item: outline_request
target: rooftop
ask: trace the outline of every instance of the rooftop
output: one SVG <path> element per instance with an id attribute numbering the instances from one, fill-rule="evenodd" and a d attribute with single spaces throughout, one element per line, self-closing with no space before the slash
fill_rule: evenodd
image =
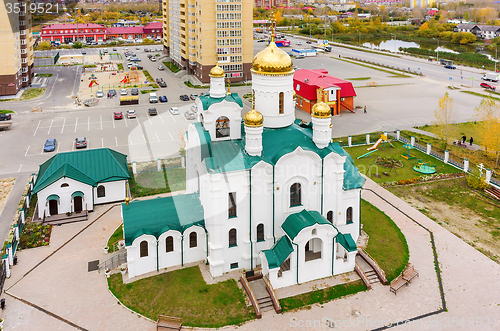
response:
<path id="1" fill-rule="evenodd" d="M 305 69 L 295 70 L 294 80 L 303 84 L 315 86 L 318 88 L 321 87 L 325 89 L 333 86 L 337 86 L 341 88 L 340 97 L 353 97 L 357 95 L 352 85 L 352 83 L 336 77 L 329 75 L 327 70 L 323 69 L 317 69 L 311 70 Z"/>

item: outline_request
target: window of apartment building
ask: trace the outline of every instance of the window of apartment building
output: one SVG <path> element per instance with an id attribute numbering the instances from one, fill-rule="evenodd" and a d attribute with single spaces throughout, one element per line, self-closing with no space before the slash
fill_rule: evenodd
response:
<path id="1" fill-rule="evenodd" d="M 228 201 L 229 205 L 228 210 L 228 217 L 231 218 L 232 218 L 237 216 L 236 203 L 236 192 L 230 192 L 228 195 Z"/>
<path id="2" fill-rule="evenodd" d="M 242 62 L 242 56 L 240 55 L 236 56 L 231 56 L 230 58 L 230 62 Z"/>
<path id="3" fill-rule="evenodd" d="M 229 31 L 229 35 L 232 37 L 237 37 L 242 35 L 242 31 L 240 30 L 232 30 L 234 31 Z"/>

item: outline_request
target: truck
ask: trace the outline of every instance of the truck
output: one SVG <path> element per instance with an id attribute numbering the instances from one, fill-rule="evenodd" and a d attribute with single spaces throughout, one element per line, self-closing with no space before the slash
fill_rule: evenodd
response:
<path id="1" fill-rule="evenodd" d="M 491 72 L 487 72 L 486 74 L 481 77 L 482 80 L 496 82 L 499 80 L 499 74 Z"/>
<path id="2" fill-rule="evenodd" d="M 331 52 L 332 48 L 331 46 L 325 46 L 324 49 L 325 52 Z"/>

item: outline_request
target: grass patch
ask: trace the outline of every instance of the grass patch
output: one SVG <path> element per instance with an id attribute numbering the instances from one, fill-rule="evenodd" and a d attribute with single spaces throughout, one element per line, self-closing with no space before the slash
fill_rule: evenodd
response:
<path id="1" fill-rule="evenodd" d="M 149 89 L 147 90 L 140 90 L 141 95 L 142 94 L 146 94 L 150 93 L 155 92 L 158 90 L 156 89 Z"/>
<path id="2" fill-rule="evenodd" d="M 465 93 L 481 97 L 485 98 L 489 98 L 498 101 L 500 101 L 500 98 L 494 97 L 490 96 L 492 95 L 487 95 L 475 92 L 469 91 L 460 91 L 461 93 Z"/>
<path id="3" fill-rule="evenodd" d="M 35 74 L 35 77 L 51 77 L 54 75 L 51 73 L 44 73 L 40 74 Z"/>
<path id="4" fill-rule="evenodd" d="M 44 88 L 29 88 L 24 91 L 19 99 L 20 101 L 24 100 L 28 100 L 33 99 L 40 97 L 44 94 L 46 89 Z"/>
<path id="5" fill-rule="evenodd" d="M 396 147 L 392 147 L 388 144 L 384 147 L 382 142 L 377 149 L 379 150 L 366 157 L 357 160 L 357 157 L 368 152 L 367 149 L 369 145 L 346 148 L 346 151 L 352 156 L 355 165 L 359 168 L 360 172 L 366 175 L 378 183 L 416 178 L 423 175 L 413 170 L 413 166 L 417 164 L 417 160 L 421 160 L 436 165 L 436 173 L 448 174 L 449 173 L 460 173 L 461 171 L 457 169 L 415 149 L 410 150 L 410 154 L 415 156 L 416 159 L 407 160 L 401 155 L 407 155 L 408 150 L 404 148 L 402 143 L 394 141 L 391 143 Z M 375 160 L 379 157 L 382 157 L 395 159 L 403 163 L 404 167 L 392 170 L 375 164 Z M 388 176 L 382 173 L 386 172 Z"/>
<path id="6" fill-rule="evenodd" d="M 172 73 L 176 73 L 180 71 L 180 68 L 176 66 L 173 62 L 168 61 L 164 61 L 163 63 Z"/>
<path id="7" fill-rule="evenodd" d="M 471 136 L 474 138 L 474 142 L 480 146 L 481 142 L 479 138 L 478 126 L 478 122 L 467 122 L 459 123 L 455 124 L 457 135 L 457 139 L 462 137 L 464 134 L 468 140 Z M 437 125 L 425 125 L 416 128 L 422 130 L 435 134 L 437 134 L 439 130 Z"/>
<path id="8" fill-rule="evenodd" d="M 86 64 L 88 65 L 83 65 L 83 68 L 95 68 L 98 66 L 95 64 Z"/>
<path id="9" fill-rule="evenodd" d="M 316 303 L 322 304 L 330 301 L 336 299 L 363 291 L 367 289 L 361 279 L 353 282 L 345 284 L 341 284 L 323 289 L 286 298 L 279 300 L 283 312 L 297 309 Z"/>
<path id="10" fill-rule="evenodd" d="M 130 183 L 130 189 L 133 197 L 140 197 L 165 193 L 182 190 L 185 190 L 186 184 L 186 168 L 167 168 L 162 171 L 144 171 L 132 176 Z"/>
<path id="11" fill-rule="evenodd" d="M 118 70 L 124 70 L 124 67 L 122 63 L 117 63 L 117 66 Z"/>
<path id="12" fill-rule="evenodd" d="M 411 76 L 394 71 L 384 69 L 370 65 L 365 64 L 340 58 L 339 60 L 349 63 L 357 65 L 387 73 L 393 75 L 395 76 L 393 77 L 407 78 L 411 77 Z M 338 58 L 332 57 L 333 59 L 337 59 Z"/>
<path id="13" fill-rule="evenodd" d="M 405 237 L 395 223 L 383 212 L 363 199 L 361 201 L 361 218 L 363 226 L 363 230 L 370 236 L 366 250 L 385 272 L 388 282 L 391 281 L 400 274 L 407 264 L 409 259 L 409 252 L 407 243 Z"/>
<path id="14" fill-rule="evenodd" d="M 346 78 L 346 80 L 355 80 L 353 81 L 360 80 L 368 80 L 372 78 L 370 77 L 359 77 L 357 78 Z"/>
<path id="15" fill-rule="evenodd" d="M 13 113 L 15 112 L 11 110 L 0 110 L 0 114 Z"/>
<path id="16" fill-rule="evenodd" d="M 143 70 L 143 74 L 144 74 L 148 81 L 155 82 L 155 81 L 148 71 L 147 70 Z"/>
<path id="17" fill-rule="evenodd" d="M 118 240 L 124 239 L 123 228 L 123 222 L 115 231 L 109 239 L 107 245 L 109 249 L 108 252 L 110 253 L 116 251 L 117 251 L 117 247 L 113 244 L 116 244 Z"/>
<path id="18" fill-rule="evenodd" d="M 156 320 L 160 314 L 164 315 L 181 317 L 184 326 L 217 328 L 229 325 L 238 325 L 255 318 L 253 311 L 250 307 L 246 307 L 243 291 L 237 286 L 236 281 L 232 279 L 212 285 L 206 285 L 198 266 L 170 272 L 139 280 L 129 284 L 124 284 L 120 274 L 112 275 L 108 280 L 108 285 L 113 294 L 125 305 L 131 309 L 149 318 Z"/>

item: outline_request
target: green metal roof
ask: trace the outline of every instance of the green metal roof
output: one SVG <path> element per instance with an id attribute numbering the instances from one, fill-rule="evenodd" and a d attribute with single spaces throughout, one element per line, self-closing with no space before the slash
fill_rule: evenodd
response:
<path id="1" fill-rule="evenodd" d="M 310 211 L 303 209 L 301 212 L 292 214 L 288 216 L 281 226 L 281 227 L 292 241 L 299 233 L 303 229 L 307 227 L 311 226 L 315 224 L 324 224 L 333 225 L 317 211 Z"/>
<path id="2" fill-rule="evenodd" d="M 140 201 L 140 200 L 131 201 L 128 206 L 123 202 L 122 209 L 125 241 L 126 245 L 131 245 L 136 238 L 144 234 L 153 235 L 158 239 L 161 234 L 169 230 L 175 230 L 181 232 L 193 225 L 198 225 L 204 227 L 204 213 L 198 193 L 191 194 L 179 195 L 168 197 L 160 197 L 153 199 Z"/>
<path id="3" fill-rule="evenodd" d="M 211 172 L 220 173 L 249 169 L 259 162 L 263 161 L 272 165 L 275 165 L 281 157 L 296 150 L 299 147 L 305 150 L 313 151 L 323 158 L 333 152 L 346 157 L 344 165 L 344 174 L 343 189 L 346 190 L 361 188 L 365 180 L 359 173 L 358 169 L 354 165 L 352 157 L 340 147 L 339 143 L 331 143 L 326 147 L 322 149 L 317 148 L 312 139 L 312 124 L 304 125 L 297 121 L 288 127 L 274 129 L 270 128 L 264 128 L 263 133 L 263 150 L 261 156 L 249 156 L 245 151 L 245 131 L 242 123 L 242 138 L 238 139 L 218 141 L 212 141 L 202 137 L 206 132 L 199 123 L 197 127 L 200 139 L 211 147 L 205 149 L 210 153 L 210 157 L 205 157 L 206 162 L 207 171 Z"/>
<path id="4" fill-rule="evenodd" d="M 350 252 L 355 251 L 357 250 L 357 246 L 352 237 L 351 234 L 347 233 L 348 234 L 343 234 L 340 232 L 339 231 L 336 237 L 337 242 L 339 242 L 346 250 Z"/>
<path id="5" fill-rule="evenodd" d="M 78 197 L 76 196 L 80 197 L 84 197 L 84 193 L 80 191 L 75 191 L 71 196 L 71 198 Z"/>
<path id="6" fill-rule="evenodd" d="M 263 250 L 266 257 L 268 263 L 269 269 L 279 268 L 282 264 L 293 251 L 293 248 L 291 243 L 287 236 L 282 236 L 273 246 L 272 248 L 267 250 Z"/>
<path id="7" fill-rule="evenodd" d="M 55 200 L 59 201 L 60 199 L 60 198 L 57 194 L 53 194 L 49 196 L 48 195 L 47 201 L 54 200 Z"/>
<path id="8" fill-rule="evenodd" d="M 237 93 L 230 93 L 232 94 L 228 94 L 224 97 L 218 98 L 214 98 L 209 95 L 211 94 L 207 94 L 199 97 L 199 98 L 202 103 L 204 111 L 205 110 L 206 110 L 213 104 L 221 102 L 225 100 L 229 102 L 236 102 L 240 107 L 244 107 L 241 99 Z"/>
<path id="9" fill-rule="evenodd" d="M 58 153 L 40 166 L 36 183 L 32 193 L 36 193 L 55 182 L 61 178 L 66 177 L 94 186 L 98 183 L 107 182 L 118 180 L 129 179 L 130 177 L 127 164 L 127 156 L 113 150 L 106 148 L 92 149 L 62 153 Z"/>

